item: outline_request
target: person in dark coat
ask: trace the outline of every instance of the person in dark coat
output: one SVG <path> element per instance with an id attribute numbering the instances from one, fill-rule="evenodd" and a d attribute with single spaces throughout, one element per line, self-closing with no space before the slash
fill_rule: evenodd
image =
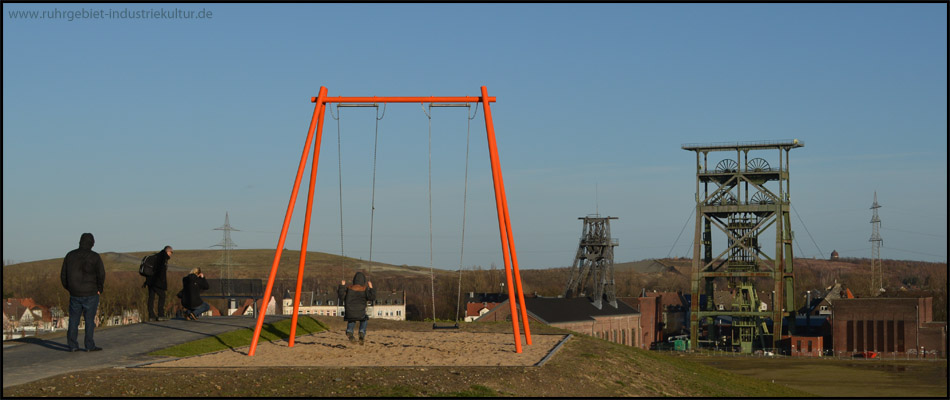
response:
<path id="1" fill-rule="evenodd" d="M 147 278 L 143 286 L 148 287 L 148 295 L 147 299 L 148 315 L 149 321 L 160 321 L 165 319 L 165 301 L 167 286 L 167 278 L 166 274 L 168 261 L 173 254 L 173 250 L 171 246 L 165 246 L 162 250 L 156 253 L 154 257 L 153 275 Z M 154 309 L 155 298 L 158 297 L 158 307 Z"/>
<path id="2" fill-rule="evenodd" d="M 353 332 L 357 320 L 360 323 L 359 332 L 359 343 L 363 345 L 366 332 L 368 317 L 366 310 L 368 302 L 373 302 L 376 298 L 376 292 L 371 282 L 368 282 L 363 272 L 357 272 L 354 277 L 352 285 L 346 286 L 345 279 L 338 288 L 338 296 L 344 301 L 344 318 L 347 322 L 346 334 L 351 342 L 355 341 Z"/>
<path id="3" fill-rule="evenodd" d="M 94 236 L 90 233 L 82 233 L 79 244 L 79 248 L 68 252 L 64 259 L 61 271 L 61 282 L 64 288 L 69 291 L 70 298 L 68 310 L 69 317 L 67 335 L 68 351 L 73 352 L 79 351 L 78 342 L 78 329 L 80 314 L 85 319 L 85 332 L 84 343 L 86 352 L 103 350 L 96 346 L 93 337 L 96 324 L 95 319 L 99 302 L 99 296 L 103 292 L 105 277 L 104 264 L 99 254 L 91 250 L 94 245 Z"/>
<path id="4" fill-rule="evenodd" d="M 189 274 L 183 278 L 182 305 L 185 309 L 185 320 L 197 320 L 199 316 L 210 309 L 210 305 L 203 301 L 200 296 L 200 292 L 209 289 L 209 285 L 204 275 L 199 268 L 193 268 Z"/>

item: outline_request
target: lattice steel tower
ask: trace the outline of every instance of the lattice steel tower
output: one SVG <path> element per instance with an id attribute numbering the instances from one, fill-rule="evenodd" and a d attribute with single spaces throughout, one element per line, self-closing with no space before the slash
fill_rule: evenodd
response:
<path id="1" fill-rule="evenodd" d="M 715 316 L 732 316 L 732 345 L 738 344 L 740 351 L 750 353 L 757 337 L 760 346 L 765 347 L 768 333 L 764 318 L 772 318 L 772 348 L 781 340 L 783 316 L 791 316 L 790 321 L 794 324 L 793 270 L 792 255 L 793 234 L 790 224 L 789 150 L 805 146 L 797 140 L 786 141 L 738 142 L 682 145 L 682 149 L 696 152 L 696 218 L 692 265 L 690 319 L 690 348 L 697 349 L 701 320 L 708 328 L 707 338 L 714 334 L 713 321 Z M 775 285 L 772 304 L 763 306 L 753 285 L 757 279 L 771 279 Z M 759 236 L 774 228 L 775 242 L 774 258 L 764 253 L 759 241 Z M 762 150 L 778 150 L 778 168 L 772 167 L 766 159 L 760 157 L 750 158 L 749 152 Z M 728 155 L 711 167 L 708 158 L 710 152 L 734 152 L 735 159 Z M 715 295 L 717 283 L 727 285 L 728 295 L 721 295 L 718 304 Z M 712 226 L 716 226 L 719 240 L 718 253 L 714 257 Z"/>
<path id="2" fill-rule="evenodd" d="M 881 221 L 878 214 L 878 208 L 881 208 L 877 200 L 876 190 L 874 196 L 874 202 L 870 208 L 873 212 L 871 221 L 872 227 L 872 234 L 869 240 L 871 243 L 871 269 L 870 292 L 871 296 L 877 296 L 884 292 L 883 283 L 883 279 L 882 262 L 880 256 L 880 248 L 883 244 L 883 240 L 880 235 L 880 227 Z"/>
<path id="3" fill-rule="evenodd" d="M 213 229 L 215 230 L 223 230 L 223 237 L 222 241 L 211 247 L 223 247 L 224 251 L 221 258 L 214 265 L 219 265 L 221 268 L 221 279 L 225 280 L 229 285 L 231 278 L 231 268 L 232 264 L 231 259 L 231 250 L 236 246 L 231 239 L 230 231 L 240 231 L 232 227 L 229 223 L 229 219 L 228 212 L 226 212 L 225 222 L 223 226 Z"/>
<path id="4" fill-rule="evenodd" d="M 614 308 L 618 307 L 616 297 L 613 267 L 614 260 L 613 253 L 613 248 L 619 244 L 618 240 L 611 237 L 609 220 L 618 217 L 601 217 L 597 214 L 579 218 L 584 221 L 577 252 L 571 268 L 569 281 L 564 297 L 569 298 L 587 296 L 596 308 L 602 309 L 604 298 Z"/>

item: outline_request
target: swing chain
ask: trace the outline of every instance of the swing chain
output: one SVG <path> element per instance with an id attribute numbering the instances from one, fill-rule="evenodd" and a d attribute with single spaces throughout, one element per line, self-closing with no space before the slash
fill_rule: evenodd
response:
<path id="1" fill-rule="evenodd" d="M 336 117 L 338 128 L 338 162 L 339 184 L 340 214 L 340 227 L 341 249 L 341 267 L 342 277 L 344 281 L 346 280 L 345 263 L 344 238 L 343 215 L 343 205 L 342 182 L 342 161 L 341 138 L 341 116 L 339 108 L 337 104 L 338 109 L 337 112 L 338 116 Z M 332 115 L 332 106 L 331 109 L 331 117 Z"/>
<path id="2" fill-rule="evenodd" d="M 468 118 L 467 124 L 466 147 L 465 169 L 463 199 L 463 211 L 462 226 L 460 250 L 459 275 L 458 284 L 457 306 L 456 313 L 456 324 L 458 323 L 461 303 L 461 292 L 462 276 L 464 253 L 464 246 L 466 219 L 467 201 L 467 192 L 468 174 L 469 160 L 470 138 L 470 127 L 471 121 L 474 117 L 474 113 L 471 118 Z M 478 102 L 476 105 L 475 113 L 477 113 Z"/>
<path id="3" fill-rule="evenodd" d="M 432 146 L 431 137 L 431 109 L 432 105 L 429 104 L 430 110 L 426 110 L 425 106 L 422 106 L 423 111 L 426 115 L 428 120 L 428 199 L 429 225 L 430 271 L 430 292 L 431 292 L 433 323 L 436 323 L 434 284 L 433 253 L 432 205 L 431 170 L 431 150 Z"/>
<path id="4" fill-rule="evenodd" d="M 377 162 L 378 140 L 378 125 L 380 120 L 384 117 L 386 110 L 386 103 L 384 103 L 384 109 L 382 115 L 376 118 L 374 138 L 373 169 L 371 204 L 371 225 L 370 230 L 369 253 L 369 264 L 370 272 L 372 272 L 372 259 L 374 223 L 375 209 L 375 190 L 376 180 Z M 375 108 L 378 110 L 378 103 Z"/>

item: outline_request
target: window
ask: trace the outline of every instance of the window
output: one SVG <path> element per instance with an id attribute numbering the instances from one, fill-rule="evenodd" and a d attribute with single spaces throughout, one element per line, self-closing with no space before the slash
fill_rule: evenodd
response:
<path id="1" fill-rule="evenodd" d="M 808 340 L 807 345 L 808 349 L 807 350 L 810 354 L 813 350 L 812 345 L 812 341 L 810 340 Z"/>
<path id="2" fill-rule="evenodd" d="M 860 319 L 857 323 L 856 331 L 857 339 L 857 345 L 854 351 L 860 352 L 864 352 L 865 350 L 864 342 L 865 336 L 864 321 Z"/>
<path id="3" fill-rule="evenodd" d="M 334 302 L 331 300 L 332 301 L 328 301 L 328 305 L 332 306 L 333 304 L 334 306 Z"/>
<path id="4" fill-rule="evenodd" d="M 798 339 L 796 347 L 796 351 L 801 352 L 802 350 L 802 341 Z"/>
<path id="5" fill-rule="evenodd" d="M 905 352 L 905 320 L 897 320 L 897 344 L 898 352 Z"/>
<path id="6" fill-rule="evenodd" d="M 887 326 L 887 341 L 886 339 L 887 352 L 895 352 L 894 328 L 894 320 L 888 320 L 886 324 Z"/>
<path id="7" fill-rule="evenodd" d="M 885 340 L 884 321 L 880 320 L 876 322 L 877 333 L 876 334 L 877 343 L 876 350 L 879 351 L 885 351 Z"/>
<path id="8" fill-rule="evenodd" d="M 845 347 L 847 351 L 854 351 L 855 347 L 854 346 L 854 321 L 848 320 L 846 323 L 846 347 Z"/>
<path id="9" fill-rule="evenodd" d="M 401 316 L 401 310 L 397 310 L 396 313 L 397 316 Z"/>

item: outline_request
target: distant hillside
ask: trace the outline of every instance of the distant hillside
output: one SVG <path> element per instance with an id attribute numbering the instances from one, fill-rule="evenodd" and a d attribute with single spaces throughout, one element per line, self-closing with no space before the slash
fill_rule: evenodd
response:
<path id="1" fill-rule="evenodd" d="M 399 266 L 376 262 L 371 262 L 319 252 L 307 252 L 305 267 L 305 276 L 338 273 L 358 269 L 401 276 L 429 276 L 429 268 L 417 266 Z M 274 249 L 242 249 L 231 251 L 231 273 L 234 278 L 266 278 L 273 263 Z M 198 266 L 210 278 L 217 278 L 223 267 L 220 263 L 223 255 L 223 250 L 176 250 L 169 264 L 169 272 L 186 272 Z M 107 252 L 100 253 L 107 272 L 129 271 L 136 272 L 142 258 L 155 252 L 146 251 L 125 253 Z M 58 273 L 62 265 L 62 258 L 56 258 L 8 265 L 3 267 L 4 275 L 24 273 L 53 272 Z M 295 277 L 299 263 L 300 252 L 295 250 L 283 250 L 278 269 L 280 275 L 290 274 Z M 437 269 L 433 272 L 438 275 L 452 272 Z"/>
<path id="2" fill-rule="evenodd" d="M 308 252 L 302 289 L 331 292 L 341 280 L 350 280 L 357 269 L 369 272 L 370 278 L 378 290 L 399 290 L 407 292 L 407 304 L 417 308 L 406 311 L 413 318 L 431 317 L 433 288 L 436 296 L 436 309 L 441 318 L 455 318 L 459 307 L 458 292 L 507 292 L 504 267 L 485 269 L 479 267 L 464 270 L 461 281 L 457 271 L 434 269 L 434 282 L 429 279 L 429 268 L 367 261 L 318 252 Z M 947 264 L 900 260 L 883 260 L 885 297 L 934 297 L 934 318 L 946 320 L 947 316 Z M 685 258 L 653 259 L 616 263 L 614 275 L 618 297 L 638 296 L 644 290 L 689 292 L 693 260 Z M 822 291 L 838 281 L 859 297 L 870 296 L 870 261 L 866 259 L 843 259 L 835 261 L 811 259 L 795 259 L 795 299 L 797 307 L 805 299 L 804 294 L 808 289 Z M 68 297 L 58 284 L 62 258 L 7 265 L 3 267 L 3 296 L 32 297 L 40 303 L 66 305 Z M 123 253 L 107 252 L 101 254 L 108 274 L 107 294 L 124 298 L 116 302 L 133 303 L 132 297 L 145 293 L 140 288 L 142 280 L 136 272 L 141 259 L 152 251 Z M 191 268 L 200 267 L 208 278 L 219 278 L 222 273 L 222 250 L 176 250 L 167 277 L 174 287 Z M 524 293 L 551 296 L 562 295 L 570 276 L 570 268 L 521 269 Z M 267 279 L 273 261 L 274 249 L 244 249 L 231 251 L 231 277 Z M 300 251 L 286 250 L 282 254 L 274 287 L 275 295 L 280 296 L 295 287 Z M 757 284 L 771 287 L 771 283 L 763 281 Z"/>

